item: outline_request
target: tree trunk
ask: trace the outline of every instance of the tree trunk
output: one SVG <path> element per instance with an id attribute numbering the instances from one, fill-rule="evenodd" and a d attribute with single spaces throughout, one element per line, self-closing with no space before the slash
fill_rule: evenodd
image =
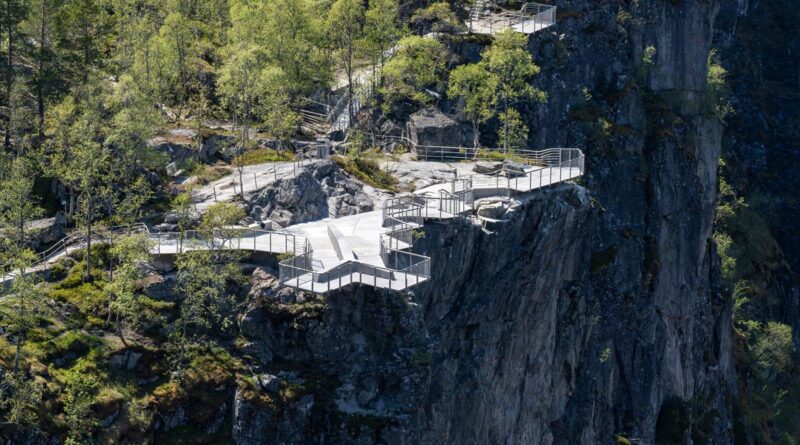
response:
<path id="1" fill-rule="evenodd" d="M 346 68 L 348 80 L 348 117 L 349 119 L 348 123 L 348 127 L 352 126 L 354 121 L 353 98 L 354 97 L 353 92 L 352 53 L 352 49 L 349 49 L 347 57 L 349 58 L 346 62 Z"/>
<path id="2" fill-rule="evenodd" d="M 7 50 L 7 62 L 5 77 L 5 102 L 7 109 L 5 117 L 4 149 L 7 154 L 10 150 L 11 116 L 11 94 L 13 79 L 13 47 L 14 43 L 12 9 L 12 0 L 6 0 L 6 12 Z"/>
<path id="3" fill-rule="evenodd" d="M 473 120 L 473 148 L 477 149 L 479 146 L 479 124 L 477 120 Z"/>
<path id="4" fill-rule="evenodd" d="M 21 344 L 22 334 L 18 332 L 15 341 L 15 356 L 13 369 L 13 373 L 16 374 L 19 369 L 19 365 L 21 354 Z"/>
<path id="5" fill-rule="evenodd" d="M 86 222 L 87 226 L 86 251 L 86 266 L 84 278 L 84 282 L 90 281 L 91 277 L 91 249 L 92 227 L 92 201 L 93 200 L 89 199 Z"/>
<path id="6" fill-rule="evenodd" d="M 46 13 L 45 0 L 40 0 L 40 34 L 39 36 L 40 42 L 38 68 L 37 95 L 38 127 L 38 136 L 39 140 L 37 144 L 41 144 L 44 138 L 45 113 L 44 92 L 44 80 L 46 41 L 46 21 L 45 17 Z"/>
<path id="7" fill-rule="evenodd" d="M 123 335 L 120 319 L 119 311 L 117 311 L 115 317 L 115 324 L 116 334 L 123 344 L 123 345 L 126 349 L 128 348 L 128 344 L 126 340 Z"/>

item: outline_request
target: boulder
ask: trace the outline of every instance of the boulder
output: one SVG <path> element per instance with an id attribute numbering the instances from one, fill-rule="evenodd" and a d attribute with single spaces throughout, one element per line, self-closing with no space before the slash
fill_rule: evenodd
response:
<path id="1" fill-rule="evenodd" d="M 147 297 L 157 300 L 164 301 L 171 301 L 175 299 L 173 291 L 176 281 L 177 276 L 173 273 L 161 274 L 157 272 L 153 271 L 147 274 L 144 280 L 142 291 Z"/>
<path id="2" fill-rule="evenodd" d="M 292 221 L 294 220 L 294 214 L 286 209 L 276 209 L 269 214 L 268 219 L 283 228 L 292 225 Z M 264 219 L 262 213 L 260 219 Z"/>
<path id="3" fill-rule="evenodd" d="M 153 226 L 154 230 L 158 232 L 173 232 L 177 230 L 177 225 L 175 224 L 164 223 Z"/>
<path id="4" fill-rule="evenodd" d="M 254 376 L 254 378 L 259 388 L 263 390 L 273 394 L 277 394 L 281 390 L 282 384 L 282 380 L 276 376 L 271 374 L 262 374 Z"/>
<path id="5" fill-rule="evenodd" d="M 179 219 L 179 216 L 177 212 L 172 211 L 168 213 L 167 213 L 164 219 L 164 223 L 169 224 L 177 224 Z"/>
<path id="6" fill-rule="evenodd" d="M 170 176 L 176 176 L 182 171 L 180 170 L 179 170 L 177 165 L 176 162 L 172 162 L 165 167 L 166 173 Z"/>
<path id="7" fill-rule="evenodd" d="M 237 139 L 235 136 L 231 136 L 218 134 L 215 134 L 210 136 L 203 141 L 202 148 L 200 155 L 200 160 L 204 162 L 212 162 L 216 157 L 225 158 L 224 152 L 228 149 L 236 144 Z"/>
<path id="8" fill-rule="evenodd" d="M 495 219 L 502 219 L 508 208 L 508 204 L 501 200 L 482 200 L 477 203 L 476 214 L 480 217 Z"/>
<path id="9" fill-rule="evenodd" d="M 436 109 L 425 109 L 412 114 L 409 118 L 407 125 L 407 129 L 409 137 L 413 142 L 419 145 L 438 146 L 446 146 L 457 147 L 462 145 L 462 132 L 460 126 L 454 119 L 447 115 Z M 429 156 L 439 154 L 428 151 Z"/>
<path id="10" fill-rule="evenodd" d="M 62 238 L 64 234 L 65 221 L 63 212 L 59 212 L 53 217 L 33 220 L 26 224 L 26 231 L 31 234 L 31 245 L 36 250 L 39 246 L 52 243 Z"/>
<path id="11" fill-rule="evenodd" d="M 374 205 L 368 195 L 361 191 L 362 185 L 348 178 L 333 161 L 322 161 L 305 167 L 296 177 L 278 180 L 251 197 L 248 202 L 249 215 L 255 223 L 264 224 L 271 220 L 282 227 L 295 224 L 312 221 L 335 215 L 342 207 L 344 214 L 353 214 L 372 210 Z"/>
<path id="12" fill-rule="evenodd" d="M 525 175 L 525 165 L 513 161 L 507 160 L 502 163 L 502 169 L 506 177 L 514 177 L 521 176 Z"/>
<path id="13" fill-rule="evenodd" d="M 499 173 L 503 168 L 503 164 L 498 162 L 477 162 L 473 168 L 473 172 L 481 174 L 489 175 L 493 175 Z"/>

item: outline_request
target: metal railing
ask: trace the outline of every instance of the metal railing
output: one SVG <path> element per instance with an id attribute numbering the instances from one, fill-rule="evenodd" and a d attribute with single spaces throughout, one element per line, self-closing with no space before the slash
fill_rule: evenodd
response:
<path id="1" fill-rule="evenodd" d="M 36 258 L 26 269 L 28 273 L 40 271 L 47 268 L 48 262 L 64 254 L 71 248 L 85 245 L 87 238 L 86 233 L 77 231 L 66 235 L 44 250 L 35 254 Z M 146 225 L 142 223 L 137 223 L 133 224 L 108 227 L 100 226 L 96 226 L 93 230 L 91 238 L 92 242 L 106 242 L 112 239 L 114 234 L 125 232 L 126 234 L 135 233 L 148 232 Z M 12 271 L 6 271 L 0 278 L 0 282 L 4 282 L 16 276 L 18 272 Z"/>
<path id="2" fill-rule="evenodd" d="M 485 1 L 477 1 L 470 10 L 469 23 L 469 33 L 495 34 L 509 28 L 527 34 L 535 33 L 548 27 L 555 25 L 557 17 L 557 6 L 534 3 L 524 3 L 518 11 L 506 10 L 501 10 L 496 4 Z"/>

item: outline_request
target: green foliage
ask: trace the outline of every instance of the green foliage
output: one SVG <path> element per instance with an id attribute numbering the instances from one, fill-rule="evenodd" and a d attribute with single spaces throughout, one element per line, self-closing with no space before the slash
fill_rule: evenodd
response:
<path id="1" fill-rule="evenodd" d="M 233 161 L 234 164 L 242 164 L 246 166 L 250 165 L 254 165 L 272 162 L 282 162 L 294 160 L 294 154 L 289 151 L 280 151 L 264 148 L 244 151 L 238 158 L 241 158 Z"/>
<path id="2" fill-rule="evenodd" d="M 452 10 L 449 3 L 445 2 L 435 2 L 424 8 L 416 10 L 411 17 L 410 22 L 417 34 L 423 35 L 431 32 L 438 33 L 453 33 L 464 29 L 462 22 Z"/>
<path id="3" fill-rule="evenodd" d="M 152 242 L 145 234 L 134 234 L 120 238 L 109 251 L 117 266 L 114 271 L 112 281 L 105 286 L 105 291 L 111 299 L 109 309 L 114 316 L 117 335 L 123 343 L 127 345 L 123 333 L 123 324 L 135 325 L 139 324 L 141 316 L 145 314 L 137 293 L 139 283 L 144 277 L 140 264 L 149 259 L 149 254 Z"/>
<path id="4" fill-rule="evenodd" d="M 721 120 L 734 111 L 733 110 L 730 100 L 731 91 L 727 83 L 727 72 L 720 63 L 716 50 L 712 50 L 709 54 L 707 68 L 707 84 L 705 106 L 706 110 Z"/>
<path id="5" fill-rule="evenodd" d="M 364 157 L 349 157 L 335 156 L 331 159 L 338 164 L 342 169 L 364 182 L 376 188 L 386 190 L 393 191 L 397 191 L 397 180 L 391 173 L 380 167 L 379 163 L 372 159 Z"/>
<path id="6" fill-rule="evenodd" d="M 505 150 L 526 147 L 528 130 L 524 124 L 519 113 L 513 106 L 522 101 L 542 102 L 546 100 L 545 93 L 531 86 L 530 81 L 541 70 L 533 63 L 531 54 L 527 49 L 527 36 L 509 29 L 496 35 L 493 44 L 482 53 L 482 60 L 478 63 L 457 68 L 451 72 L 449 96 L 463 98 L 465 102 L 464 111 L 472 122 L 474 134 L 473 146 L 478 147 L 478 131 L 480 123 L 497 115 L 502 125 L 500 136 Z"/>
<path id="7" fill-rule="evenodd" d="M 507 108 L 499 113 L 498 117 L 503 124 L 499 132 L 499 135 L 503 143 L 505 149 L 523 148 L 527 147 L 528 130 L 527 126 L 523 123 L 522 119 L 518 111 L 512 108 Z"/>
<path id="8" fill-rule="evenodd" d="M 431 96 L 425 92 L 426 88 L 435 89 L 440 81 L 445 67 L 446 49 L 441 43 L 434 39 L 416 36 L 402 38 L 397 44 L 396 54 L 386 64 L 383 72 L 385 84 L 381 91 L 385 97 L 385 111 L 390 111 L 397 102 L 409 100 L 418 104 L 426 105 L 432 102 Z"/>
<path id="9" fill-rule="evenodd" d="M 497 99 L 498 79 L 494 76 L 480 64 L 461 65 L 450 72 L 448 96 L 464 99 L 463 111 L 473 124 L 473 147 L 477 148 L 479 144 L 479 128 L 480 124 L 491 118 L 494 114 Z"/>
<path id="10" fill-rule="evenodd" d="M 364 33 L 360 45 L 366 56 L 370 58 L 374 71 L 383 66 L 386 58 L 385 52 L 401 34 L 398 24 L 398 6 L 396 0 L 374 0 L 369 2 L 369 6 L 365 14 Z"/>
<path id="11" fill-rule="evenodd" d="M 4 413 L 3 417 L 4 421 L 21 428 L 33 427 L 37 425 L 39 418 L 37 411 L 41 403 L 43 389 L 40 384 L 33 379 L 25 375 L 5 372 L 0 381 L 0 410 Z"/>
<path id="12" fill-rule="evenodd" d="M 91 437 L 99 426 L 99 422 L 92 414 L 92 407 L 98 392 L 99 384 L 93 376 L 82 373 L 70 373 L 66 383 L 66 392 L 64 400 L 64 411 L 68 428 L 68 435 L 65 443 L 71 445 L 83 444 Z"/>

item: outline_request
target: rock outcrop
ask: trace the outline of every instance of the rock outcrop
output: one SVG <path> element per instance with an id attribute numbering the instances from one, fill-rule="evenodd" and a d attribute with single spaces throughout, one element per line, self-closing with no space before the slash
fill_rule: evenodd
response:
<path id="1" fill-rule="evenodd" d="M 297 176 L 287 179 L 280 179 L 250 198 L 248 204 L 250 217 L 257 222 L 273 221 L 283 227 L 294 224 L 312 221 L 332 216 L 344 216 L 372 210 L 374 205 L 368 195 L 361 191 L 362 185 L 346 177 L 333 161 L 324 161 L 305 167 Z"/>
<path id="2" fill-rule="evenodd" d="M 461 127 L 454 119 L 435 109 L 425 109 L 411 115 L 407 123 L 407 131 L 410 139 L 415 143 L 420 145 L 437 146 L 461 146 L 463 137 Z"/>

